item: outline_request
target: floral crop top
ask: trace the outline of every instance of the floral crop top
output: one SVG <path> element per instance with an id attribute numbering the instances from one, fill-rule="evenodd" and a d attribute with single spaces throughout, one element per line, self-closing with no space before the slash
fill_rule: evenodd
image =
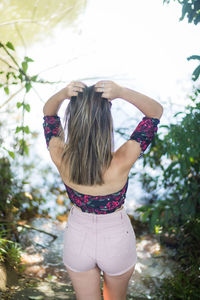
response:
<path id="1" fill-rule="evenodd" d="M 128 186 L 128 180 L 124 187 L 119 191 L 115 193 L 103 196 L 94 196 L 90 195 L 82 194 L 74 190 L 68 186 L 64 183 L 66 190 L 68 194 L 69 198 L 73 204 L 77 206 L 84 212 L 99 214 L 106 214 L 114 212 L 117 209 L 121 207 L 124 203 Z M 131 135 L 129 140 L 135 140 L 140 143 L 141 151 L 140 158 L 148 146 L 152 141 L 157 130 L 157 126 L 160 122 L 158 118 L 153 118 L 143 117 L 142 121 L 138 125 Z M 53 116 L 44 116 L 44 121 L 43 125 L 47 148 L 49 148 L 49 143 L 51 138 L 59 136 L 62 130 L 60 119 L 57 115 Z"/>
<path id="2" fill-rule="evenodd" d="M 102 196 L 95 196 L 83 194 L 76 191 L 65 184 L 64 184 L 70 200 L 73 204 L 79 207 L 83 212 L 99 214 L 106 214 L 114 212 L 117 209 L 121 207 L 124 203 L 126 197 L 126 193 L 128 185 L 128 181 L 127 181 L 123 188 L 119 191 L 112 194 L 110 194 Z"/>

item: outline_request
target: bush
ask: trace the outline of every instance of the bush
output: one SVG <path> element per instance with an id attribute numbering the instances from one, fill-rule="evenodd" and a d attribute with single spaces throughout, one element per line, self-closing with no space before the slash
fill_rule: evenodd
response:
<path id="1" fill-rule="evenodd" d="M 144 158 L 144 166 L 148 166 L 158 171 L 158 175 L 152 176 L 146 173 L 142 174 L 141 178 L 144 188 L 148 194 L 148 203 L 137 210 L 140 214 L 142 221 L 148 222 L 152 233 L 159 233 L 161 242 L 173 240 L 170 244 L 176 246 L 177 251 L 174 257 L 179 263 L 179 269 L 175 271 L 172 277 L 166 278 L 162 281 L 153 298 L 162 300 L 175 299 L 194 300 L 199 299 L 200 271 L 199 273 L 200 257 L 200 176 L 200 137 L 199 133 L 200 123 L 200 104 L 197 99 L 200 93 L 200 89 L 195 89 L 194 94 L 191 98 L 193 105 L 188 106 L 181 121 L 169 126 L 160 126 L 167 128 L 168 132 L 162 139 L 157 136 L 150 150 L 149 155 Z M 161 196 L 160 189 L 165 190 Z"/>
<path id="2" fill-rule="evenodd" d="M 188 106 L 184 117 L 179 123 L 168 126 L 162 126 L 168 129 L 168 133 L 162 139 L 157 136 L 150 150 L 149 155 L 144 157 L 144 166 L 148 165 L 152 168 L 159 171 L 159 176 L 151 176 L 146 173 L 142 173 L 141 180 L 144 187 L 149 194 L 149 204 L 138 209 L 141 214 L 142 221 L 149 221 L 151 233 L 155 231 L 155 225 L 160 226 L 164 232 L 173 233 L 177 233 L 182 230 L 182 227 L 188 220 L 200 217 L 200 157 L 200 137 L 199 133 L 200 123 L 200 103 L 194 101 L 195 106 Z M 165 193 L 160 197 L 160 188 L 165 188 Z M 197 96 L 200 92 L 200 90 L 196 90 Z"/>

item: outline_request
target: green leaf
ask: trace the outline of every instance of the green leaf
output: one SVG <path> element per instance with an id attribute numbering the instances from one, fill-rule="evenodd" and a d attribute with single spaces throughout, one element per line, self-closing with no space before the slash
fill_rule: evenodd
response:
<path id="1" fill-rule="evenodd" d="M 31 77 L 31 81 L 35 82 L 37 79 L 38 75 L 33 76 Z"/>
<path id="2" fill-rule="evenodd" d="M 27 71 L 28 67 L 28 63 L 25 61 L 23 61 L 22 64 L 22 68 L 25 74 Z"/>
<path id="3" fill-rule="evenodd" d="M 20 127 L 18 126 L 17 125 L 15 133 L 17 133 L 21 131 L 22 129 L 21 125 Z"/>
<path id="4" fill-rule="evenodd" d="M 178 112 L 173 116 L 175 117 L 179 115 L 179 114 L 183 114 L 185 112 Z"/>
<path id="5" fill-rule="evenodd" d="M 12 43 L 11 42 L 7 42 L 6 45 L 6 47 L 14 51 L 15 51 L 15 49 Z"/>
<path id="6" fill-rule="evenodd" d="M 155 230 L 155 226 L 160 212 L 160 209 L 159 208 L 155 208 L 152 214 L 150 222 L 150 232 L 153 232 Z"/>
<path id="7" fill-rule="evenodd" d="M 19 103 L 18 101 L 16 105 L 18 109 L 19 108 L 24 104 L 20 102 Z"/>
<path id="8" fill-rule="evenodd" d="M 29 91 L 32 87 L 31 83 L 30 82 L 26 82 L 25 86 L 26 92 L 27 94 Z"/>
<path id="9" fill-rule="evenodd" d="M 25 126 L 23 129 L 24 132 L 28 134 L 30 133 L 29 126 Z"/>
<path id="10" fill-rule="evenodd" d="M 4 90 L 7 95 L 9 95 L 9 89 L 7 85 L 5 88 L 4 86 Z"/>
<path id="11" fill-rule="evenodd" d="M 29 149 L 27 145 L 25 143 L 24 145 L 24 151 L 27 156 L 28 156 L 29 152 Z"/>
<path id="12" fill-rule="evenodd" d="M 34 60 L 26 56 L 25 55 L 24 60 L 27 62 L 34 62 Z"/>
<path id="13" fill-rule="evenodd" d="M 15 158 L 15 153 L 11 151 L 8 151 L 9 156 L 13 158 L 14 160 Z"/>
<path id="14" fill-rule="evenodd" d="M 24 104 L 24 109 L 28 112 L 30 112 L 30 105 L 28 104 Z"/>
<path id="15" fill-rule="evenodd" d="M 0 248 L 0 252 L 1 252 L 6 254 L 7 252 L 4 248 Z"/>
<path id="16" fill-rule="evenodd" d="M 160 125 L 159 128 L 165 128 L 169 129 L 169 126 L 167 125 Z"/>
<path id="17" fill-rule="evenodd" d="M 22 83 L 23 79 L 23 75 L 21 70 L 20 71 L 20 75 L 19 73 L 18 77 Z"/>
<path id="18" fill-rule="evenodd" d="M 192 80 L 195 81 L 197 80 L 200 75 L 200 64 L 194 71 L 192 75 Z"/>
<path id="19" fill-rule="evenodd" d="M 195 59 L 200 60 L 200 56 L 198 55 L 193 55 L 189 57 L 188 56 L 187 60 Z"/>
<path id="20" fill-rule="evenodd" d="M 142 222 L 146 222 L 150 214 L 150 210 L 145 211 L 142 215 Z"/>

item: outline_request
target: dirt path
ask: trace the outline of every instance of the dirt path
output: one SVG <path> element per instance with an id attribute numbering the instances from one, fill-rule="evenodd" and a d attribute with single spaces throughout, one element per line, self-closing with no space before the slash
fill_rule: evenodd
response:
<path id="1" fill-rule="evenodd" d="M 4 293 L 0 294 L 0 299 L 5 300 L 23 300 L 21 299 L 50 300 L 65 299 L 76 300 L 70 279 L 62 262 L 61 251 L 63 240 L 63 234 L 66 223 L 44 219 L 36 219 L 33 223 L 34 226 L 57 235 L 58 237 L 55 241 L 51 243 L 51 237 L 36 231 L 30 231 L 21 235 L 22 243 L 26 246 L 22 256 L 22 262 L 25 267 L 24 273 L 19 280 L 17 286 L 13 286 Z M 160 279 L 171 274 L 174 267 L 174 262 L 168 258 L 168 250 L 162 249 L 156 238 L 144 232 L 140 232 L 136 230 L 138 260 L 135 271 L 129 283 L 127 299 L 130 300 L 134 299 L 138 300 L 151 299 L 151 294 L 158 284 Z"/>

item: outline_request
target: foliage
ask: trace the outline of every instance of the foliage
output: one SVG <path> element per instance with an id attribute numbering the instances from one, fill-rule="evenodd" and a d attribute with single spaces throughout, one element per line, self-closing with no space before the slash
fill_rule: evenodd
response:
<path id="1" fill-rule="evenodd" d="M 198 0 L 190 0 L 192 1 L 184 0 L 175 0 L 173 1 L 178 1 L 182 6 L 182 15 L 179 21 L 181 21 L 186 17 L 188 18 L 188 22 L 191 23 L 193 22 L 196 26 L 200 21 L 200 1 Z M 199 78 L 200 74 L 200 56 L 198 55 L 193 55 L 187 58 L 189 60 L 194 59 L 199 61 L 199 64 L 193 72 L 192 77 L 193 80 L 195 81 Z M 163 4 L 164 3 L 170 4 L 170 0 L 163 0 Z"/>
<path id="2" fill-rule="evenodd" d="M 19 264 L 20 260 L 20 250 L 19 241 L 20 243 L 19 234 L 19 230 L 22 228 L 18 226 L 18 222 L 22 219 L 29 220 L 37 214 L 41 215 L 45 215 L 49 212 L 41 208 L 41 204 L 43 204 L 46 202 L 46 198 L 43 197 L 40 190 L 35 187 L 31 187 L 29 192 L 26 191 L 26 186 L 28 183 L 28 178 L 23 177 L 23 181 L 18 178 L 13 170 L 13 165 L 11 165 L 9 158 L 3 156 L 0 160 L 0 261 L 7 262 L 12 266 L 19 270 L 20 268 Z M 26 166 L 28 173 L 28 177 L 30 176 L 32 166 Z"/>
<path id="3" fill-rule="evenodd" d="M 25 186 L 28 182 L 25 177 L 21 182 L 17 177 L 15 173 L 11 169 L 11 165 L 9 159 L 3 156 L 0 160 L 0 197 L 1 201 L 0 202 L 0 216 L 1 226 L 6 228 L 9 223 L 13 231 L 5 233 L 11 238 L 15 237 L 16 229 L 13 222 L 18 220 L 20 218 L 27 212 L 29 211 L 29 217 L 39 212 L 39 206 L 42 202 L 46 202 L 39 192 L 37 195 L 35 188 L 31 188 L 30 192 L 25 192 Z M 30 175 L 30 169 L 29 172 Z"/>
<path id="4" fill-rule="evenodd" d="M 144 166 L 148 165 L 154 169 L 158 168 L 161 175 L 154 177 L 144 173 L 141 179 L 144 184 L 144 188 L 150 185 L 148 192 L 154 192 L 156 196 L 153 200 L 151 197 L 151 203 L 138 209 L 142 214 L 143 221 L 149 220 L 150 224 L 150 228 L 153 233 L 156 224 L 162 226 L 163 230 L 171 233 L 174 232 L 178 233 L 182 225 L 189 219 L 200 216 L 199 208 L 200 204 L 200 138 L 199 134 L 200 120 L 200 103 L 192 97 L 194 106 L 188 106 L 184 116 L 180 123 L 163 126 L 168 129 L 168 133 L 162 139 L 157 136 L 151 148 L 149 155 L 144 158 Z M 159 190 L 163 186 L 166 191 L 164 195 L 160 196 Z M 200 89 L 196 89 L 194 93 L 196 96 L 200 93 Z M 155 193 L 156 188 L 158 192 Z"/>
<path id="5" fill-rule="evenodd" d="M 198 88 L 194 88 L 193 94 L 190 98 L 192 102 L 190 106 L 187 106 L 184 113 L 180 112 L 174 116 L 176 118 L 181 114 L 183 115 L 182 119 L 174 124 L 159 126 L 164 128 L 168 132 L 163 137 L 157 136 L 150 150 L 149 155 L 144 157 L 144 166 L 149 166 L 158 172 L 158 175 L 154 176 L 144 173 L 141 176 L 141 180 L 145 189 L 149 195 L 149 203 L 136 210 L 140 212 L 142 221 L 149 222 L 150 231 L 159 234 L 161 242 L 165 242 L 170 239 L 175 241 L 177 252 L 174 258 L 179 262 L 179 269 L 175 271 L 172 277 L 164 279 L 157 291 L 154 299 L 198 299 L 199 287 L 199 280 L 200 250 L 199 246 L 200 242 L 200 143 L 200 138 L 199 134 L 200 122 L 200 104 L 199 99 L 200 91 Z M 164 193 L 160 192 L 164 187 Z"/>
<path id="6" fill-rule="evenodd" d="M 200 74 L 200 63 L 195 69 L 192 74 L 192 79 L 195 81 L 199 78 Z M 193 55 L 189 57 L 188 56 L 187 60 L 194 60 L 192 59 L 197 60 L 200 62 L 200 56 L 198 55 Z"/>
<path id="7" fill-rule="evenodd" d="M 198 0 L 190 0 L 192 1 L 184 0 L 173 0 L 176 1 L 182 5 L 182 15 L 179 20 L 181 21 L 186 17 L 188 18 L 188 22 L 190 23 L 193 22 L 196 26 L 200 21 L 200 1 Z M 163 0 L 163 3 L 170 3 L 170 0 Z"/>
<path id="8" fill-rule="evenodd" d="M 7 68 L 6 70 L 0 70 L 1 78 L 0 86 L 4 91 L 5 95 L 9 98 L 2 104 L 1 103 L 0 109 L 7 105 L 19 92 L 24 91 L 24 96 L 22 100 L 17 102 L 16 105 L 17 110 L 21 111 L 22 118 L 20 126 L 16 126 L 15 133 L 15 137 L 17 137 L 18 150 L 16 151 L 21 155 L 29 155 L 29 147 L 26 138 L 29 135 L 33 135 L 28 125 L 27 126 L 24 122 L 25 113 L 30 113 L 31 107 L 26 98 L 27 95 L 32 88 L 35 92 L 34 84 L 52 84 L 57 82 L 52 82 L 46 81 L 41 78 L 39 78 L 38 74 L 30 75 L 28 73 L 29 64 L 34 62 L 32 58 L 25 56 L 22 62 L 18 63 L 15 58 L 14 55 L 15 48 L 11 42 L 4 43 L 0 42 L 0 48 L 7 56 L 7 58 L 0 58 L 4 63 Z M 15 152 L 4 147 L 1 147 L 6 150 L 10 157 L 15 158 Z M 18 87 L 20 88 L 13 94 L 11 94 L 11 89 Z"/>
<path id="9" fill-rule="evenodd" d="M 42 38 L 44 35 L 52 35 L 52 32 L 56 25 L 62 25 L 66 27 L 74 23 L 77 18 L 85 7 L 88 0 L 56 0 L 58 1 L 50 0 L 44 0 L 40 1 L 30 0 L 13 0 L 8 2 L 7 0 L 1 0 L 0 11 L 0 35 L 3 42 L 10 40 L 17 46 L 23 46 L 26 48 L 27 44 L 31 44 L 35 41 Z"/>
<path id="10" fill-rule="evenodd" d="M 200 273 L 199 271 L 200 259 L 199 236 L 200 236 L 200 219 L 192 219 L 185 223 L 182 228 L 182 232 L 179 236 L 179 242 L 177 252 L 176 259 L 179 263 L 179 268 L 174 273 L 172 277 L 166 278 L 162 280 L 160 285 L 153 297 L 153 299 L 157 300 L 158 299 L 163 300 L 174 299 L 195 300 L 199 299 L 199 287 L 200 281 L 199 277 Z"/>
<path id="11" fill-rule="evenodd" d="M 6 127 L 6 119 L 0 125 L 0 129 L 3 133 L 0 140 L 1 147 L 0 148 L 2 156 L 0 158 L 0 261 L 7 262 L 12 266 L 19 269 L 20 256 L 19 235 L 19 228 L 18 223 L 20 219 L 24 219 L 28 220 L 38 214 L 46 215 L 48 211 L 41 208 L 41 204 L 45 204 L 46 200 L 41 193 L 41 189 L 35 184 L 34 186 L 30 185 L 30 176 L 38 158 L 34 154 L 34 164 L 29 157 L 29 146 L 27 137 L 31 136 L 33 138 L 38 135 L 31 131 L 28 125 L 24 121 L 25 114 L 29 114 L 31 110 L 31 106 L 28 102 L 27 95 L 32 89 L 34 92 L 34 84 L 50 84 L 54 83 L 41 79 L 37 74 L 29 75 L 29 64 L 33 63 L 33 59 L 27 56 L 20 62 L 17 62 L 15 48 L 11 42 L 4 43 L 0 41 L 0 50 L 4 55 L 0 60 L 3 61 L 5 68 L 0 71 L 1 78 L 0 87 L 7 99 L 1 104 L 0 108 L 7 107 L 10 101 L 16 103 L 16 106 L 12 105 L 12 111 L 21 111 L 21 124 L 14 124 L 14 130 Z M 25 93 L 23 99 L 16 101 L 17 95 L 21 92 Z M 12 141 L 9 147 L 7 136 Z M 3 137 L 6 131 L 6 145 Z"/>
<path id="12" fill-rule="evenodd" d="M 9 262 L 9 265 L 14 268 L 15 268 L 19 271 L 21 270 L 20 265 L 21 252 L 21 248 L 19 244 L 10 240 L 0 238 L 0 262 Z"/>
<path id="13" fill-rule="evenodd" d="M 172 276 L 163 280 L 161 285 L 160 287 L 156 292 L 153 298 L 153 299 L 158 300 L 156 299 L 165 300 L 175 300 L 173 299 L 180 300 L 198 300 L 199 298 L 199 281 L 197 275 L 199 271 L 198 265 L 193 264 L 188 272 L 178 271 Z"/>

